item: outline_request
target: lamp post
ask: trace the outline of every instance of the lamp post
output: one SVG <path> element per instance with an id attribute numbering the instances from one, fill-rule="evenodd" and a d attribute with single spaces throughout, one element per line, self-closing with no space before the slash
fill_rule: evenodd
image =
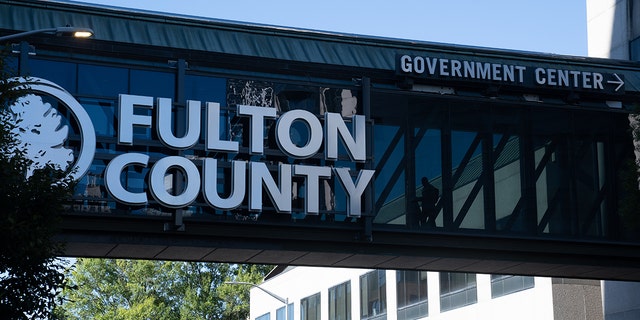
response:
<path id="1" fill-rule="evenodd" d="M 78 38 L 88 38 L 93 36 L 94 34 L 93 30 L 89 28 L 67 27 L 57 27 L 55 28 L 49 28 L 27 31 L 0 37 L 0 42 L 28 36 L 36 34 L 45 33 L 51 33 L 55 34 L 59 36 L 72 36 Z"/>
<path id="2" fill-rule="evenodd" d="M 252 287 L 256 288 L 266 293 L 277 300 L 285 304 L 285 320 L 288 320 L 288 298 L 284 298 L 274 293 L 255 284 L 248 282 L 241 282 L 232 281 L 228 282 L 225 282 L 225 284 L 242 285 L 248 285 Z"/>
<path id="3" fill-rule="evenodd" d="M 46 33 L 54 34 L 58 36 L 69 36 L 79 38 L 88 38 L 93 36 L 94 34 L 93 30 L 89 28 L 71 27 L 66 27 L 46 28 L 22 32 L 14 34 L 3 36 L 0 37 L 0 43 L 14 39 L 26 37 L 37 34 Z M 21 41 L 20 45 L 14 45 L 14 47 L 18 47 L 18 50 L 14 50 L 14 53 L 20 53 L 19 74 L 24 76 L 28 71 L 28 57 L 32 51 L 32 47 L 25 41 Z"/>

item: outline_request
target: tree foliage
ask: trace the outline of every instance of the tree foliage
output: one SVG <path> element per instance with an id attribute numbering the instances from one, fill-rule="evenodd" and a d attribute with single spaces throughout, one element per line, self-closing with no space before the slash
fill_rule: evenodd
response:
<path id="1" fill-rule="evenodd" d="M 213 263 L 183 262 L 135 260 L 93 259 L 79 259 L 68 275 L 69 282 L 71 289 L 64 292 L 64 302 L 57 311 L 57 317 L 71 319 L 246 319 L 249 314 L 249 306 L 248 287 L 226 284 L 227 281 L 248 281 L 258 284 L 272 267 L 261 265 L 240 265 Z"/>
<path id="2" fill-rule="evenodd" d="M 627 161 L 621 165 L 619 200 L 620 206 L 619 210 L 621 230 L 621 238 L 628 240 L 637 240 L 640 236 L 640 215 L 638 215 L 638 208 L 640 208 L 640 105 L 634 104 L 634 113 L 630 114 L 629 117 L 632 137 L 633 135 L 635 159 Z"/>
<path id="3" fill-rule="evenodd" d="M 11 131 L 15 126 L 4 111 L 19 97 L 28 92 L 27 88 L 16 88 L 7 81 L 10 74 L 5 67 L 5 60 L 0 57 L 0 146 L 0 222 L 0 313 L 6 319 L 37 318 L 46 318 L 50 316 L 55 302 L 55 298 L 64 282 L 63 266 L 56 257 L 62 252 L 62 246 L 52 239 L 56 233 L 64 203 L 69 198 L 72 187 L 64 177 L 64 173 L 50 166 L 34 171 L 30 177 L 26 174 L 31 162 L 20 149 L 14 135 Z"/>

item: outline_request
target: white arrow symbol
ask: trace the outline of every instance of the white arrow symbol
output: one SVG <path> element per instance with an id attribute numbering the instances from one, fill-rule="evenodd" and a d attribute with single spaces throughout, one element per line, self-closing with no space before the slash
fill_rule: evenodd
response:
<path id="1" fill-rule="evenodd" d="M 608 80 L 607 83 L 617 84 L 619 85 L 613 90 L 617 92 L 624 84 L 624 81 L 615 73 L 613 73 L 613 76 L 617 79 L 616 81 Z"/>

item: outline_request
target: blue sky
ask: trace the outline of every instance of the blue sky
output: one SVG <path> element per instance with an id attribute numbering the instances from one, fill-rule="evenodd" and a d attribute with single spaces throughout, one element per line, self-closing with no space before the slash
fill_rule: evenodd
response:
<path id="1" fill-rule="evenodd" d="M 587 52 L 586 21 L 586 0 L 399 0 L 394 1 L 374 0 L 335 0 L 315 1 L 293 0 L 228 0 L 224 1 L 206 0 L 144 0 L 140 1 L 122 0 L 83 0 L 75 1 L 106 5 L 221 19 L 318 30 L 396 38 L 518 50 L 585 56 Z"/>

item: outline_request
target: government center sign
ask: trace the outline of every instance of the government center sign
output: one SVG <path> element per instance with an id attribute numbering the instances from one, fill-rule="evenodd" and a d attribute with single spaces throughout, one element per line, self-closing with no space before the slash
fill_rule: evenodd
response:
<path id="1" fill-rule="evenodd" d="M 444 80 L 477 81 L 485 81 L 507 86 L 557 89 L 564 90 L 591 91 L 591 92 L 624 94 L 624 77 L 615 73 L 604 73 L 591 71 L 570 69 L 561 69 L 556 67 L 528 66 L 520 64 L 489 62 L 485 61 L 457 59 L 450 57 L 397 54 L 397 74 L 410 76 L 418 78 L 430 78 Z"/>

